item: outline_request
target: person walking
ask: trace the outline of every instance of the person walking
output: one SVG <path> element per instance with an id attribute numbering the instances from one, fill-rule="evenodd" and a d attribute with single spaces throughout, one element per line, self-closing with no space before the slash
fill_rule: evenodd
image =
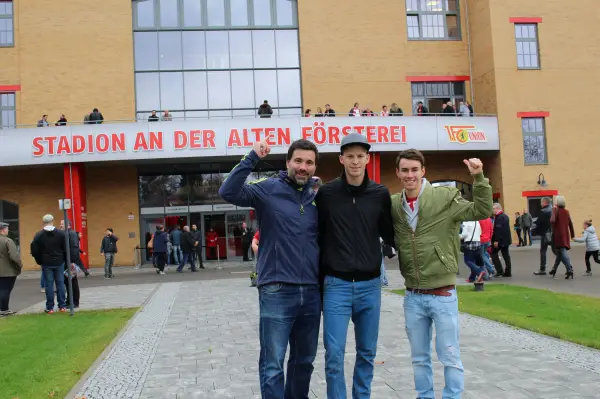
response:
<path id="1" fill-rule="evenodd" d="M 531 229 L 533 222 L 532 216 L 529 214 L 527 210 L 524 210 L 522 216 L 521 214 L 520 222 L 522 230 L 523 238 L 523 246 L 532 245 L 532 236 Z M 529 244 L 526 243 L 529 238 Z"/>
<path id="2" fill-rule="evenodd" d="M 546 275 L 547 250 L 549 245 L 553 251 L 552 245 L 551 220 L 552 213 L 551 198 L 545 197 L 541 199 L 541 207 L 536 223 L 536 233 L 541 237 L 540 248 L 540 269 L 532 274 L 536 275 Z"/>
<path id="3" fill-rule="evenodd" d="M 508 216 L 503 211 L 502 206 L 498 203 L 494 203 L 493 208 L 495 216 L 494 219 L 492 241 L 492 259 L 496 269 L 496 277 L 512 277 L 512 268 L 509 248 L 512 243 L 512 235 L 510 231 L 510 221 Z M 504 271 L 499 257 L 499 253 L 501 253 L 505 264 L 505 268 Z"/>
<path id="4" fill-rule="evenodd" d="M 517 235 L 518 239 L 518 243 L 517 247 L 525 246 L 521 233 L 522 233 L 521 221 L 521 217 L 519 212 L 515 212 L 515 221 L 513 227 L 513 228 Z"/>
<path id="5" fill-rule="evenodd" d="M 461 232 L 459 236 L 462 242 L 461 246 L 464 256 L 464 262 L 469 268 L 471 272 L 467 282 L 471 283 L 476 282 L 481 282 L 486 274 L 485 269 L 480 268 L 477 264 L 477 259 L 479 255 L 481 246 L 480 240 L 481 234 L 481 227 L 477 221 L 466 221 L 461 224 Z"/>
<path id="6" fill-rule="evenodd" d="M 567 271 L 565 275 L 565 279 L 574 278 L 573 269 L 568 251 L 570 248 L 570 242 L 574 237 L 574 230 L 569 211 L 566 208 L 566 201 L 564 196 L 557 196 L 551 219 L 553 238 L 553 246 L 556 256 L 554 265 L 549 274 L 555 277 L 558 267 L 561 262 L 565 265 Z"/>
<path id="7" fill-rule="evenodd" d="M 169 239 L 168 234 L 164 230 L 164 226 L 160 225 L 156 227 L 156 231 L 153 236 L 153 245 L 154 253 L 156 256 L 156 273 L 162 275 L 166 274 L 164 270 L 167 260 L 168 243 Z"/>
<path id="8" fill-rule="evenodd" d="M 242 233 L 241 231 L 242 237 L 243 257 L 243 261 L 250 261 L 250 259 L 248 255 L 249 253 L 253 235 L 252 229 L 247 226 L 246 222 L 243 222 L 242 225 Z M 250 256 L 252 256 L 251 253 Z"/>
<path id="9" fill-rule="evenodd" d="M 117 246 L 117 242 L 119 239 L 114 233 L 113 228 L 106 228 L 105 235 L 102 240 L 101 245 L 100 253 L 104 256 L 105 260 L 104 269 L 104 279 L 111 279 L 115 277 L 112 272 L 112 268 L 115 260 L 115 256 L 118 251 Z"/>
<path id="10" fill-rule="evenodd" d="M 66 233 L 68 230 L 69 242 L 69 250 L 71 265 L 71 272 L 70 276 L 72 285 L 73 301 L 74 308 L 79 308 L 80 298 L 80 290 L 77 275 L 78 271 L 83 269 L 82 262 L 80 256 L 80 242 L 78 233 L 70 229 L 71 226 L 70 221 L 61 220 L 60 229 Z M 64 274 L 64 281 L 66 296 L 66 302 L 69 307 L 70 305 L 70 296 L 68 287 L 69 273 L 66 264 Z"/>
<path id="11" fill-rule="evenodd" d="M 177 225 L 171 232 L 170 235 L 172 246 L 173 259 L 173 264 L 180 265 L 183 255 L 182 250 L 181 244 L 182 246 L 182 241 L 181 237 L 182 235 L 181 226 Z"/>
<path id="12" fill-rule="evenodd" d="M 279 176 L 262 179 L 246 184 L 246 180 L 256 165 L 270 153 L 270 145 L 265 141 L 256 142 L 251 150 L 232 171 L 219 189 L 219 194 L 225 201 L 238 206 L 255 208 L 260 230 L 260 250 L 257 263 L 260 322 L 259 335 L 260 341 L 259 380 L 262 399 L 308 398 L 313 365 L 317 353 L 321 312 L 321 299 L 319 280 L 318 213 L 314 203 L 316 192 L 309 184 L 318 164 L 318 150 L 314 143 L 307 140 L 296 140 L 290 145 L 286 158 L 286 171 L 280 172 Z M 288 344 L 290 348 L 287 366 L 287 380 L 284 380 L 284 361 Z"/>
<path id="13" fill-rule="evenodd" d="M 192 272 L 197 272 L 195 265 L 194 258 L 193 254 L 194 254 L 197 243 L 194 239 L 193 235 L 190 231 L 189 226 L 184 226 L 183 230 L 184 230 L 180 237 L 180 243 L 182 254 L 179 265 L 177 269 L 177 273 L 182 273 L 185 265 L 189 260 L 191 269 Z"/>
<path id="14" fill-rule="evenodd" d="M 193 224 L 190 232 L 195 243 L 194 251 L 192 255 L 192 261 L 195 265 L 197 259 L 197 261 L 200 269 L 205 269 L 203 262 L 203 237 L 201 232 L 198 228 L 196 224 Z"/>
<path id="15" fill-rule="evenodd" d="M 459 244 L 458 233 L 461 222 L 489 218 L 492 212 L 492 189 L 483 173 L 483 164 L 477 157 L 463 161 L 474 180 L 473 189 L 473 203 L 465 200 L 458 189 L 446 186 L 434 187 L 425 178 L 425 158 L 419 150 L 411 149 L 400 152 L 396 160 L 396 173 L 403 186 L 403 191 L 392 196 L 392 218 L 401 273 L 405 280 L 406 292 L 404 299 L 404 309 L 406 330 L 410 346 L 416 393 L 419 398 L 435 398 L 431 355 L 432 325 L 436 327 L 436 350 L 438 358 L 444 367 L 445 386 L 441 395 L 445 398 L 459 398 L 464 389 L 464 370 L 460 355 L 458 298 L 455 286 L 458 269 Z"/>
<path id="16" fill-rule="evenodd" d="M 486 218 L 479 221 L 479 224 L 481 229 L 480 244 L 481 242 L 479 257 L 480 255 L 481 260 L 487 271 L 488 278 L 492 278 L 495 274 L 495 269 L 489 253 L 489 249 L 491 246 L 491 240 L 493 232 L 493 223 L 491 218 Z"/>
<path id="17" fill-rule="evenodd" d="M 41 266 L 44 276 L 45 282 L 46 304 L 45 311 L 48 315 L 54 313 L 54 290 L 56 287 L 58 307 L 60 312 L 66 312 L 65 288 L 64 283 L 64 273 L 66 261 L 66 236 L 63 231 L 56 229 L 54 225 L 54 217 L 48 213 L 41 219 L 44 225 L 43 229 L 36 234 L 31 244 L 30 251 L 37 264 Z"/>
<path id="18" fill-rule="evenodd" d="M 590 257 L 593 257 L 595 263 L 600 264 L 600 260 L 599 256 L 600 250 L 600 243 L 594 227 L 592 224 L 592 219 L 588 220 L 585 220 L 583 224 L 584 232 L 582 237 L 578 238 L 573 238 L 575 242 L 585 243 L 586 247 L 585 260 L 586 267 L 586 271 L 582 276 L 592 276 L 591 266 L 590 261 Z"/>
<path id="19" fill-rule="evenodd" d="M 369 398 L 371 394 L 371 385 L 374 373 L 374 362 L 377 350 L 381 303 L 381 268 L 382 252 L 380 236 L 387 245 L 393 245 L 393 228 L 390 217 L 391 211 L 390 193 L 386 187 L 369 179 L 365 168 L 370 159 L 370 146 L 365 135 L 352 133 L 342 138 L 339 159 L 344 168 L 341 176 L 325 184 L 319 190 L 316 199 L 319 223 L 319 245 L 321 252 L 321 269 L 324 276 L 323 285 L 323 337 L 325 349 L 325 368 L 327 387 L 327 397 L 332 398 L 346 398 L 346 385 L 344 373 L 344 361 L 349 321 L 353 320 L 356 349 L 352 394 L 353 398 Z"/>
<path id="20" fill-rule="evenodd" d="M 17 278 L 21 273 L 23 266 L 16 245 L 12 239 L 8 237 L 9 228 L 9 224 L 0 222 L 0 318 L 15 314 L 16 312 L 10 310 L 9 304 L 10 300 L 10 296 L 15 284 Z"/>

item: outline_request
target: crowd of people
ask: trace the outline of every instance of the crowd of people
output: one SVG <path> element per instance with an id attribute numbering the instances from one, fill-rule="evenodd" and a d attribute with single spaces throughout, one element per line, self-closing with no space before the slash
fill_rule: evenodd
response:
<path id="1" fill-rule="evenodd" d="M 102 124 L 104 120 L 102 113 L 97 109 L 99 108 L 94 108 L 91 113 L 85 114 L 83 120 L 83 124 Z M 49 127 L 50 125 L 47 114 L 43 114 L 41 119 L 37 123 L 37 127 Z M 54 124 L 54 126 L 65 126 L 69 123 L 64 113 L 58 119 Z"/>

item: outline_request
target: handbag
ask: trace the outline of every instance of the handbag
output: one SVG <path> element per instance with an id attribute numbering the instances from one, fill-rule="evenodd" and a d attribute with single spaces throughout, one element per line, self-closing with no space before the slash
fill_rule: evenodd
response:
<path id="1" fill-rule="evenodd" d="M 472 242 L 473 238 L 474 238 L 474 234 L 476 230 L 476 226 L 474 226 L 474 227 L 471 239 L 468 241 L 464 241 L 464 239 L 461 243 L 460 250 L 461 253 L 463 253 L 466 251 L 467 243 Z M 478 222 L 473 222 L 476 223 Z"/>

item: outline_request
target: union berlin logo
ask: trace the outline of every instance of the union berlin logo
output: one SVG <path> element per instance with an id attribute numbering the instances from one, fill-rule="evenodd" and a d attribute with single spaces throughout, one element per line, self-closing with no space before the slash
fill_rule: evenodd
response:
<path id="1" fill-rule="evenodd" d="M 470 125 L 468 126 L 446 125 L 445 128 L 448 134 L 450 142 L 456 142 L 460 144 L 466 144 L 470 142 L 487 142 L 487 137 L 484 131 L 475 127 L 477 126 Z"/>

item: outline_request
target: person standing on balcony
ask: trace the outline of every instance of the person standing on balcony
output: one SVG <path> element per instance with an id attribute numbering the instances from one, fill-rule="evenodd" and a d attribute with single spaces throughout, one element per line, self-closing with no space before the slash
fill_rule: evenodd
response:
<path id="1" fill-rule="evenodd" d="M 354 103 L 354 104 L 353 108 L 349 111 L 349 115 L 347 116 L 354 117 L 361 117 L 362 115 L 362 113 L 359 107 L 359 103 Z"/>
<path id="2" fill-rule="evenodd" d="M 67 120 L 64 114 L 63 113 L 57 122 L 56 122 L 55 126 L 66 126 L 68 121 Z"/>
<path id="3" fill-rule="evenodd" d="M 428 116 L 429 114 L 429 110 L 424 105 L 422 101 L 417 102 L 417 106 L 415 114 L 418 116 Z"/>
<path id="4" fill-rule="evenodd" d="M 331 104 L 326 104 L 325 107 L 325 117 L 335 117 L 336 115 L 335 110 L 332 109 L 330 105 Z"/>
<path id="5" fill-rule="evenodd" d="M 389 115 L 390 116 L 403 116 L 403 111 L 396 103 L 392 103 L 390 108 Z"/>
<path id="6" fill-rule="evenodd" d="M 41 117 L 43 118 L 39 120 L 37 124 L 37 127 L 48 127 L 49 125 L 47 118 L 48 118 L 48 115 L 45 114 Z"/>
<path id="7" fill-rule="evenodd" d="M 90 124 L 102 124 L 104 120 L 104 118 L 102 114 L 98 109 L 99 108 L 94 108 L 92 112 L 89 117 L 89 120 Z"/>
<path id="8" fill-rule="evenodd" d="M 166 109 L 161 117 L 161 121 L 172 121 L 172 116 L 167 109 Z"/>
<path id="9" fill-rule="evenodd" d="M 459 115 L 463 117 L 469 117 L 470 115 L 470 111 L 468 107 L 464 102 L 460 102 L 459 107 Z"/>
<path id="10" fill-rule="evenodd" d="M 153 110 L 151 115 L 148 118 L 148 122 L 157 122 L 159 121 L 159 117 L 156 112 L 157 111 Z"/>
<path id="11" fill-rule="evenodd" d="M 262 118 L 270 118 L 273 113 L 272 107 L 269 105 L 267 100 L 264 100 L 263 104 L 259 107 L 258 112 L 259 117 Z"/>

